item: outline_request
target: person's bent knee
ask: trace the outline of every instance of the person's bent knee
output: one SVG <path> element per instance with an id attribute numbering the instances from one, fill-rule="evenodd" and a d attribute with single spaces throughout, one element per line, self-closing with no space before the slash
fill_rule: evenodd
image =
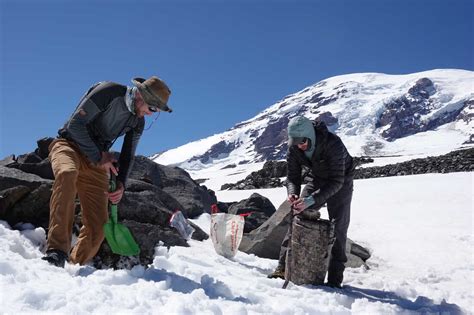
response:
<path id="1" fill-rule="evenodd" d="M 55 177 L 56 180 L 63 180 L 76 179 L 78 176 L 78 171 L 74 169 L 63 169 L 56 172 Z"/>

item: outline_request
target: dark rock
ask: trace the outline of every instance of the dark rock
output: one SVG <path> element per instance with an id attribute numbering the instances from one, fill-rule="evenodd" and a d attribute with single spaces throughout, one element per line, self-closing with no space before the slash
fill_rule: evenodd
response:
<path id="1" fill-rule="evenodd" d="M 289 120 L 288 116 L 284 116 L 272 121 L 271 121 L 259 137 L 257 137 L 254 143 L 255 147 L 255 151 L 260 155 L 263 161 L 270 160 L 281 159 L 285 158 L 287 149 L 287 127 Z"/>
<path id="2" fill-rule="evenodd" d="M 262 212 L 250 212 L 245 218 L 244 233 L 248 233 L 254 230 L 260 226 L 265 222 L 268 220 L 269 216 Z"/>
<path id="3" fill-rule="evenodd" d="M 356 167 L 357 167 L 363 164 L 373 163 L 374 161 L 374 159 L 370 157 L 363 156 L 361 157 L 354 157 L 353 159 L 355 166 Z"/>
<path id="4" fill-rule="evenodd" d="M 155 248 L 161 241 L 166 247 L 175 246 L 189 246 L 186 241 L 179 234 L 176 230 L 170 227 L 163 227 L 147 223 L 138 222 L 131 220 L 123 220 L 120 223 L 126 226 L 131 232 L 140 249 L 139 259 L 134 264 L 148 265 L 152 263 L 155 252 Z M 118 268 L 123 267 L 120 264 L 124 257 L 113 254 L 106 241 L 104 241 L 98 253 L 94 259 L 94 265 L 98 268 L 111 267 Z"/>
<path id="5" fill-rule="evenodd" d="M 35 153 L 33 152 L 27 154 L 21 155 L 17 157 L 17 163 L 21 164 L 28 163 L 38 163 L 42 161 L 43 159 Z"/>
<path id="6" fill-rule="evenodd" d="M 43 184 L 52 184 L 52 180 L 45 179 L 33 174 L 26 173 L 20 170 L 8 167 L 0 166 L 0 191 L 10 188 L 18 186 L 25 186 L 33 190 L 37 188 Z"/>
<path id="7" fill-rule="evenodd" d="M 173 208 L 179 206 L 179 208 L 188 218 L 194 218 L 205 212 L 210 213 L 210 206 L 217 202 L 216 198 L 210 193 L 206 187 L 201 186 L 191 178 L 187 172 L 177 167 L 172 167 L 160 165 L 143 156 L 137 156 L 129 178 L 151 184 L 161 189 L 161 192 L 166 194 L 176 200 L 180 204 L 172 204 L 168 206 L 173 206 L 169 210 L 173 211 L 178 208 Z"/>
<path id="8" fill-rule="evenodd" d="M 32 190 L 25 186 L 20 185 L 6 189 L 0 192 L 0 217 L 6 218 L 7 214 L 14 204 L 20 200 L 27 194 Z"/>
<path id="9" fill-rule="evenodd" d="M 456 120 L 464 109 L 468 107 L 468 102 L 461 103 L 450 110 L 439 114 L 430 119 L 422 119 L 423 116 L 433 112 L 436 108 L 436 102 L 429 97 L 436 93 L 435 87 L 432 81 L 427 78 L 422 78 L 415 83 L 408 91 L 405 95 L 391 100 L 384 105 L 385 108 L 379 117 L 376 123 L 376 128 L 384 127 L 381 135 L 390 142 L 400 138 L 428 130 L 432 130 L 442 125 Z"/>
<path id="10" fill-rule="evenodd" d="M 244 233 L 247 233 L 255 229 L 265 222 L 276 210 L 272 203 L 267 198 L 262 196 L 257 193 L 253 193 L 248 199 L 245 199 L 231 205 L 228 210 L 228 213 L 235 214 L 249 214 L 245 219 Z"/>
<path id="11" fill-rule="evenodd" d="M 349 239 L 347 243 L 349 247 L 352 254 L 360 258 L 364 261 L 365 261 L 371 257 L 371 255 L 370 251 L 360 245 L 357 244 L 350 240 Z"/>
<path id="12" fill-rule="evenodd" d="M 11 155 L 7 157 L 0 161 L 0 166 L 4 166 L 6 167 L 11 165 L 16 164 L 16 162 L 15 155 Z"/>
<path id="13" fill-rule="evenodd" d="M 259 227 L 249 233 L 244 233 L 239 249 L 244 252 L 250 254 L 254 254 L 260 257 L 274 259 L 278 259 L 282 241 L 287 232 L 291 217 L 289 204 L 286 200 L 271 217 Z"/>
<path id="14" fill-rule="evenodd" d="M 36 226 L 42 227 L 46 229 L 48 227 L 49 219 L 49 204 L 51 195 L 52 183 L 45 183 L 40 186 L 29 193 L 23 198 L 16 203 L 14 205 L 10 210 L 8 210 L 4 218 L 0 218 L 5 220 L 12 226 L 20 222 L 26 223 L 30 223 Z"/>
<path id="15" fill-rule="evenodd" d="M 187 172 L 177 167 L 173 167 L 159 166 L 166 176 L 163 179 L 163 191 L 166 192 L 179 202 L 183 207 L 182 211 L 188 218 L 194 218 L 205 212 L 210 214 L 211 210 L 211 205 L 217 202 L 215 195 L 214 196 L 209 193 L 206 187 L 200 186 L 191 178 Z"/>
<path id="16" fill-rule="evenodd" d="M 369 167 L 356 169 L 354 178 L 357 179 L 382 177 L 395 176 L 412 175 L 416 174 L 437 173 L 466 172 L 470 172 L 474 170 L 474 148 L 470 148 L 468 149 L 460 150 L 451 152 L 445 155 L 434 157 L 421 158 L 399 163 L 376 167 Z"/>
<path id="17" fill-rule="evenodd" d="M 436 92 L 436 90 L 433 83 L 430 79 L 426 78 L 422 78 L 418 80 L 417 81 L 414 86 L 413 86 L 408 90 L 408 94 L 416 98 L 428 99 L 428 98 Z"/>
<path id="18" fill-rule="evenodd" d="M 145 182 L 154 185 L 158 187 L 163 187 L 163 180 L 164 172 L 160 168 L 159 164 L 156 163 L 145 157 L 141 156 L 136 156 L 133 167 L 130 173 L 129 178 Z"/>
<path id="19" fill-rule="evenodd" d="M 329 104 L 337 100 L 338 98 L 337 93 L 336 95 L 332 95 L 328 97 L 325 97 L 321 95 L 324 93 L 320 92 L 315 94 L 308 99 L 306 103 L 312 103 L 316 105 L 311 107 L 313 107 L 318 108 Z"/>
<path id="20" fill-rule="evenodd" d="M 221 168 L 221 170 L 225 169 L 236 168 L 237 167 L 236 164 L 231 164 L 227 165 Z"/>
<path id="21" fill-rule="evenodd" d="M 239 144 L 240 143 L 229 142 L 231 143 L 229 143 L 224 140 L 221 141 L 215 144 L 207 151 L 203 154 L 192 158 L 190 161 L 199 161 L 202 163 L 209 163 L 213 161 L 211 160 L 218 158 L 222 158 L 222 155 L 227 155 L 235 149 Z"/>
<path id="22" fill-rule="evenodd" d="M 17 168 L 27 173 L 29 173 L 34 174 L 46 179 L 49 179 L 54 180 L 54 176 L 49 158 L 44 160 L 37 163 L 24 163 L 18 164 Z"/>
<path id="23" fill-rule="evenodd" d="M 253 193 L 248 199 L 245 199 L 231 205 L 228 210 L 228 213 L 233 214 L 240 214 L 252 212 L 259 212 L 263 213 L 269 217 L 274 214 L 276 210 L 272 203 L 271 203 L 269 199 L 257 193 Z"/>
<path id="24" fill-rule="evenodd" d="M 240 190 L 245 189 L 268 188 L 280 187 L 282 184 L 280 177 L 285 177 L 287 172 L 286 161 L 267 161 L 261 170 L 253 172 L 244 179 L 234 184 L 226 184 L 222 185 L 221 190 L 234 189 Z"/>
<path id="25" fill-rule="evenodd" d="M 228 212 L 229 207 L 235 203 L 236 202 L 222 202 L 218 201 L 216 205 L 217 205 L 219 212 L 229 213 Z"/>
<path id="26" fill-rule="evenodd" d="M 44 137 L 46 138 L 39 139 L 37 142 L 37 146 L 38 146 L 35 152 L 41 159 L 45 159 L 48 157 L 49 153 L 49 146 L 52 142 L 55 139 L 50 137 Z"/>
<path id="27" fill-rule="evenodd" d="M 200 185 L 201 184 L 207 181 L 208 180 L 210 179 L 208 178 L 203 178 L 201 179 L 195 179 L 195 182 Z"/>
<path id="28" fill-rule="evenodd" d="M 329 127 L 330 127 L 337 124 L 338 123 L 338 119 L 337 118 L 333 116 L 331 112 L 323 112 L 318 116 L 317 120 L 323 122 Z"/>

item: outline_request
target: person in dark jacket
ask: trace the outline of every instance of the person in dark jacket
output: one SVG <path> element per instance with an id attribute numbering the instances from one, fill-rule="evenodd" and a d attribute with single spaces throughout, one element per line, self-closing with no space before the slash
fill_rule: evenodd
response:
<path id="1" fill-rule="evenodd" d="M 329 131 L 324 123 L 320 122 L 313 123 L 305 117 L 299 116 L 290 120 L 288 127 L 288 145 L 287 164 L 288 168 L 287 181 L 288 200 L 292 206 L 294 213 L 299 215 L 313 213 L 319 215 L 319 210 L 326 202 L 330 220 L 335 220 L 335 242 L 332 249 L 328 273 L 328 285 L 334 287 L 342 287 L 344 264 L 347 260 L 345 249 L 350 218 L 350 211 L 353 189 L 353 183 L 354 165 L 353 160 L 340 138 Z M 273 278 L 279 277 L 284 278 L 286 252 L 291 235 L 289 230 L 282 243 L 278 268 L 268 277 Z M 310 170 L 308 175 L 312 179 L 301 192 L 303 165 Z"/>
<path id="2" fill-rule="evenodd" d="M 84 264 L 95 256 L 104 238 L 103 226 L 108 218 L 107 204 L 109 200 L 116 205 L 122 198 L 128 176 L 133 165 L 136 148 L 144 129 L 145 116 L 161 111 L 173 112 L 167 104 L 171 91 L 163 81 L 155 76 L 148 79 L 136 78 L 132 80 L 134 87 L 129 87 L 111 82 L 100 82 L 91 87 L 81 99 L 76 109 L 64 126 L 58 131 L 59 136 L 51 143 L 49 156 L 55 178 L 50 204 L 50 218 L 46 254 L 43 259 L 56 266 L 63 267 L 68 257 L 70 262 Z M 75 246 L 71 252 L 71 238 L 76 194 L 80 198 L 83 225 Z M 118 168 L 113 154 L 109 152 L 116 139 L 124 135 Z M 108 177 L 111 171 L 117 176 L 117 188 L 115 192 L 108 192 Z"/>

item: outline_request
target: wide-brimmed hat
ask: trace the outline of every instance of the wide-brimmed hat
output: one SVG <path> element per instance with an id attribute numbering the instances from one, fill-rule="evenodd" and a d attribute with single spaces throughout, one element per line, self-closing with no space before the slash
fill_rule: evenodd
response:
<path id="1" fill-rule="evenodd" d="M 136 78 L 132 79 L 132 83 L 137 87 L 144 101 L 149 105 L 155 106 L 164 111 L 172 112 L 172 109 L 167 105 L 169 97 L 171 92 L 165 82 L 156 76 L 153 76 L 146 80 L 143 78 Z"/>

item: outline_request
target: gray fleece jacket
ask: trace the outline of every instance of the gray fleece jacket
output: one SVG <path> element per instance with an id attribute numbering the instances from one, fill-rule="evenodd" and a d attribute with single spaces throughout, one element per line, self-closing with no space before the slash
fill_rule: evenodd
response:
<path id="1" fill-rule="evenodd" d="M 126 86 L 111 82 L 100 82 L 90 88 L 88 92 L 84 95 L 72 116 L 58 132 L 59 136 L 77 144 L 81 151 L 91 162 L 96 163 L 101 160 L 101 152 L 108 152 L 117 138 L 125 134 L 125 136 L 120 155 L 119 162 L 119 172 L 118 179 L 125 185 L 127 179 L 133 164 L 136 148 L 144 128 L 144 118 L 140 118 L 130 112 L 126 105 L 125 98 L 127 91 Z"/>

